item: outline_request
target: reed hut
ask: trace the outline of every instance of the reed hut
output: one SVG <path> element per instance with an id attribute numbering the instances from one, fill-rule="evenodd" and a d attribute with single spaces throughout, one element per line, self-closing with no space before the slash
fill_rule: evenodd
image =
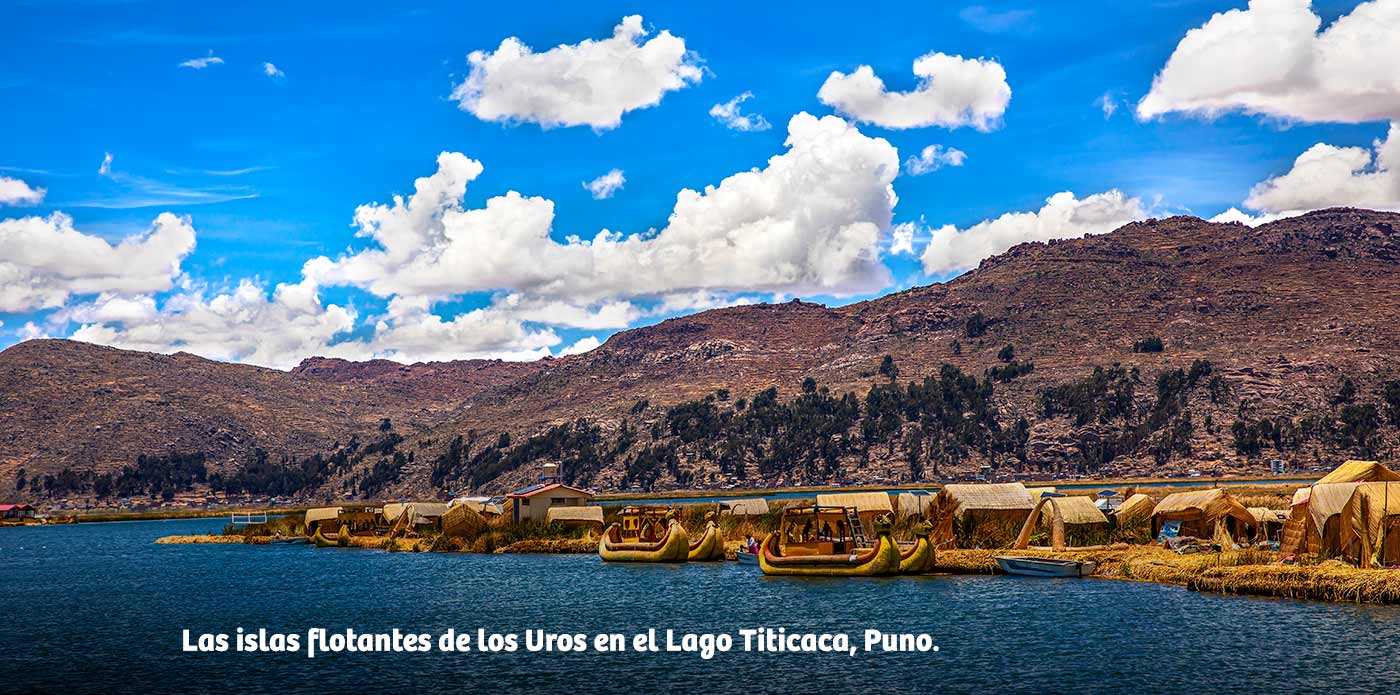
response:
<path id="1" fill-rule="evenodd" d="M 570 528 L 579 527 L 587 527 L 597 532 L 601 532 L 604 523 L 603 508 L 598 505 L 584 505 L 580 506 L 568 506 L 552 507 L 546 511 L 546 523 L 556 523 Z"/>
<path id="2" fill-rule="evenodd" d="M 935 497 L 934 507 L 937 521 L 934 534 L 935 542 L 951 548 L 954 541 L 962 547 L 1003 547 L 1015 539 L 1018 531 L 1035 506 L 1026 488 L 1021 483 L 1001 483 L 997 484 L 950 484 L 943 487 Z"/>
<path id="3" fill-rule="evenodd" d="M 742 498 L 731 500 L 724 500 L 719 502 L 720 516 L 729 515 L 739 517 L 746 517 L 761 516 L 769 512 L 768 502 L 762 498 Z"/>
<path id="4" fill-rule="evenodd" d="M 1400 566 L 1400 481 L 1359 483 L 1340 514 L 1341 542 L 1347 556 L 1353 559 L 1361 568 Z"/>
<path id="5" fill-rule="evenodd" d="M 475 539 L 488 529 L 489 521 L 485 516 L 477 511 L 478 504 L 470 503 L 458 503 L 454 501 L 440 519 L 441 532 L 444 536 L 460 538 Z"/>
<path id="6" fill-rule="evenodd" d="M 1155 505 L 1154 499 L 1145 494 L 1138 493 L 1130 496 L 1111 513 L 1118 528 L 1123 528 L 1150 521 Z"/>
<path id="7" fill-rule="evenodd" d="M 1041 487 L 1027 488 L 1027 492 L 1031 498 L 1033 502 L 1037 502 L 1048 493 L 1052 496 L 1063 496 L 1058 494 L 1055 487 L 1051 486 Z"/>
<path id="8" fill-rule="evenodd" d="M 1109 522 L 1107 518 L 1091 498 L 1084 496 L 1072 496 L 1060 497 L 1046 496 L 1040 498 L 1022 526 L 1014 547 L 1018 549 L 1027 549 L 1033 533 L 1037 527 L 1051 532 L 1051 549 L 1062 550 L 1069 546 L 1097 545 L 1108 541 Z"/>
<path id="9" fill-rule="evenodd" d="M 394 528 L 412 528 L 416 530 L 433 529 L 438 528 L 440 520 L 449 507 L 448 503 L 434 502 L 408 502 L 386 504 L 383 509 L 383 518 L 388 525 Z"/>
<path id="10" fill-rule="evenodd" d="M 1330 486 L 1371 482 L 1400 481 L 1400 474 L 1376 461 L 1347 460 L 1309 487 L 1296 491 L 1290 505 L 1290 519 L 1284 526 L 1280 543 L 1281 551 L 1289 553 L 1321 553 L 1334 555 L 1340 552 L 1340 526 L 1330 526 L 1355 488 L 1339 488 Z"/>
<path id="11" fill-rule="evenodd" d="M 1313 485 L 1344 482 L 1369 482 L 1400 481 L 1400 474 L 1393 471 L 1384 465 L 1376 461 L 1348 460 L 1314 483 Z"/>
<path id="12" fill-rule="evenodd" d="M 1180 521 L 1180 535 L 1206 539 L 1217 539 L 1223 542 L 1249 538 L 1257 525 L 1255 517 L 1231 495 L 1221 487 L 1202 490 L 1176 493 L 1167 496 L 1155 506 L 1152 516 L 1152 534 L 1157 538 L 1166 522 Z"/>
<path id="13" fill-rule="evenodd" d="M 1277 510 L 1261 507 L 1248 507 L 1248 511 L 1255 517 L 1257 523 L 1256 530 L 1256 540 L 1263 542 L 1271 542 L 1279 539 L 1284 525 L 1289 518 L 1289 512 L 1285 510 Z"/>
<path id="14" fill-rule="evenodd" d="M 926 491 L 906 491 L 898 494 L 896 498 L 897 516 L 920 519 L 930 516 L 930 511 L 934 496 Z"/>
<path id="15" fill-rule="evenodd" d="M 833 493 L 817 494 L 815 504 L 819 507 L 843 507 L 855 509 L 863 527 L 872 538 L 876 520 L 879 516 L 887 514 L 893 516 L 894 511 L 889 494 L 884 492 L 854 492 L 850 493 Z"/>
<path id="16" fill-rule="evenodd" d="M 304 521 L 305 533 L 309 536 L 314 535 L 319 528 L 326 533 L 335 533 L 340 527 L 339 516 L 345 510 L 341 507 L 322 507 L 309 509 L 305 512 Z"/>

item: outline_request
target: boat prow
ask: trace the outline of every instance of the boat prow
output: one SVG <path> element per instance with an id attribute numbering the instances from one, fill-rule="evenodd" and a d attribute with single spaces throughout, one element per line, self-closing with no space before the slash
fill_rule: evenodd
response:
<path id="1" fill-rule="evenodd" d="M 722 536 L 717 525 L 711 520 L 707 520 L 706 527 L 701 537 L 694 542 L 688 544 L 687 561 L 715 561 L 724 559 L 724 545 Z"/>
<path id="2" fill-rule="evenodd" d="M 1093 573 L 1096 566 L 1094 562 L 1023 556 L 994 556 L 995 560 L 1003 571 L 1009 574 L 1024 576 L 1045 577 L 1086 577 Z"/>
<path id="3" fill-rule="evenodd" d="M 921 522 L 913 528 L 916 539 L 915 544 L 907 550 L 901 550 L 899 566 L 899 573 L 909 575 L 926 573 L 933 569 L 935 562 L 936 551 L 929 538 L 932 528 L 926 522 Z"/>

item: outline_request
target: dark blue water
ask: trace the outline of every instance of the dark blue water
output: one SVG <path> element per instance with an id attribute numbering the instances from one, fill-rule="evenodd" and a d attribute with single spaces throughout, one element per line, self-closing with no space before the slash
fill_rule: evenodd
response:
<path id="1" fill-rule="evenodd" d="M 985 577 L 943 577 L 870 580 L 800 580 L 761 577 L 754 567 L 737 565 L 605 566 L 594 556 L 499 556 L 407 554 L 301 547 L 155 546 L 158 536 L 215 530 L 223 520 L 99 524 L 0 530 L 6 608 L 0 628 L 0 690 L 7 692 L 437 692 L 453 690 L 493 693 L 809 692 L 1376 693 L 1400 690 L 1400 608 L 1199 595 L 1176 587 L 1103 580 L 1044 580 Z M 302 633 L 312 627 L 386 632 L 394 628 L 437 634 L 448 629 L 520 632 L 534 627 L 563 632 L 637 632 L 649 628 L 731 633 L 754 625 L 859 636 L 865 628 L 933 634 L 939 653 L 846 655 L 726 653 L 707 661 L 694 654 L 503 653 L 339 654 L 308 659 L 302 654 L 184 654 L 181 631 L 231 632 L 240 627 Z"/>
<path id="2" fill-rule="evenodd" d="M 1058 491 L 1077 490 L 1099 490 L 1107 487 L 1121 489 L 1126 487 L 1145 488 L 1186 488 L 1225 487 L 1245 485 L 1309 485 L 1316 481 L 1316 477 L 1308 478 L 1232 481 L 1222 481 L 1204 478 L 1194 478 L 1126 484 L 1097 481 L 1070 483 L 1044 483 Z M 604 500 L 599 503 L 605 506 L 644 505 L 674 505 L 711 504 L 722 501 L 756 498 L 771 500 L 794 499 L 813 499 L 818 493 L 813 492 L 773 491 L 775 492 L 738 495 L 727 495 L 643 498 L 619 500 Z M 899 489 L 877 490 L 892 494 L 922 491 L 931 494 L 938 492 L 938 486 L 919 489 Z M 1029 482 L 1026 487 L 1040 487 L 1039 483 Z"/>

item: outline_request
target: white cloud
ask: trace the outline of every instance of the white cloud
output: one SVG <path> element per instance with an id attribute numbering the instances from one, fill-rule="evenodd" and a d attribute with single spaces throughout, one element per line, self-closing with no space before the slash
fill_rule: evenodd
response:
<path id="1" fill-rule="evenodd" d="M 1216 14 L 1202 26 L 1188 32 L 1154 80 L 1150 91 L 1137 105 L 1137 115 L 1144 120 L 1171 112 L 1186 112 L 1209 117 L 1236 110 L 1291 120 L 1322 122 L 1359 122 L 1400 119 L 1400 70 L 1383 67 L 1400 65 L 1400 0 L 1377 0 L 1360 4 L 1319 33 L 1322 19 L 1311 11 L 1309 0 L 1251 0 L 1247 9 L 1236 9 Z"/>
<path id="2" fill-rule="evenodd" d="M 285 78 L 285 73 L 271 62 L 262 62 L 262 69 L 265 75 L 270 78 L 276 79 Z"/>
<path id="3" fill-rule="evenodd" d="M 1372 151 L 1361 147 L 1337 147 L 1323 143 L 1316 144 L 1297 157 L 1290 171 L 1255 185 L 1244 205 L 1268 213 L 1309 210 L 1335 206 L 1350 206 L 1377 209 L 1400 209 L 1400 124 L 1392 123 L 1385 140 L 1375 140 Z"/>
<path id="4" fill-rule="evenodd" d="M 187 218 L 165 213 L 158 216 L 147 233 L 128 237 L 114 245 L 99 237 L 82 233 L 74 228 L 72 218 L 60 213 L 47 216 L 0 220 L 0 311 L 14 312 L 62 306 L 70 296 L 108 292 L 126 294 L 148 293 L 169 289 L 180 272 L 180 263 L 195 247 L 195 232 Z"/>
<path id="5" fill-rule="evenodd" d="M 915 235 L 919 228 L 919 224 L 912 222 L 905 222 L 894 226 L 891 231 L 892 239 L 889 251 L 890 255 L 914 255 L 914 241 Z"/>
<path id="6" fill-rule="evenodd" d="M 972 26 L 982 31 L 995 34 L 1008 32 L 1023 26 L 1034 16 L 1034 10 L 1013 9 L 997 12 L 980 5 L 974 5 L 963 8 L 959 13 L 959 17 Z"/>
<path id="7" fill-rule="evenodd" d="M 187 67 L 196 70 L 202 70 L 212 65 L 220 65 L 224 63 L 223 59 L 214 55 L 211 49 L 207 56 L 188 60 L 180 63 L 178 67 Z"/>
<path id="8" fill-rule="evenodd" d="M 1116 98 L 1109 92 L 1104 92 L 1094 103 L 1101 108 L 1105 121 L 1111 119 L 1118 109 L 1118 103 Z"/>
<path id="9" fill-rule="evenodd" d="M 591 181 L 584 182 L 583 186 L 595 200 L 610 199 L 616 192 L 622 189 L 626 181 L 623 171 L 619 169 L 612 169 L 607 173 Z"/>
<path id="10" fill-rule="evenodd" d="M 481 174 L 482 164 L 456 153 L 442 153 L 436 174 L 416 180 L 414 194 L 385 205 L 361 205 L 354 217 L 361 236 L 372 238 L 376 246 L 344 257 L 320 270 L 322 282 L 361 286 L 380 296 L 441 297 L 480 291 L 509 291 L 585 304 L 616 297 L 654 296 L 703 290 L 733 292 L 856 294 L 879 290 L 889 283 L 889 271 L 880 261 L 879 240 L 887 229 L 896 199 L 890 184 L 899 167 L 897 151 L 883 139 L 867 137 L 838 117 L 816 118 L 804 113 L 791 118 L 786 152 L 772 157 L 765 168 L 735 174 L 702 191 L 681 190 L 664 229 L 628 236 L 604 229 L 589 239 L 571 237 L 562 243 L 552 238 L 553 202 L 512 192 L 489 199 L 481 209 L 461 206 L 467 183 Z"/>
<path id="11" fill-rule="evenodd" d="M 917 155 L 909 157 L 905 163 L 905 170 L 909 175 L 916 176 L 927 174 L 946 166 L 960 167 L 965 163 L 966 153 L 955 148 L 935 144 L 927 146 Z"/>
<path id="12" fill-rule="evenodd" d="M 560 352 L 559 355 L 573 355 L 585 353 L 597 348 L 602 344 L 597 337 L 587 336 L 577 341 Z"/>
<path id="13" fill-rule="evenodd" d="M 892 129 L 903 129 L 933 126 L 952 128 L 967 126 L 986 131 L 998 126 L 1012 95 L 1003 67 L 994 60 L 970 59 L 933 52 L 920 57 L 914 63 L 913 72 L 920 79 L 917 88 L 909 92 L 887 92 L 884 83 L 868 65 L 861 65 L 850 75 L 832 72 L 820 89 L 818 97 L 821 102 L 856 120 Z"/>
<path id="14" fill-rule="evenodd" d="M 708 114 L 730 129 L 745 132 L 765 131 L 771 129 L 771 125 L 761 114 L 743 114 L 739 105 L 753 96 L 751 92 L 746 91 L 727 102 L 720 103 L 713 105 Z"/>
<path id="15" fill-rule="evenodd" d="M 113 162 L 113 155 L 109 152 L 105 153 L 102 161 L 97 172 L 99 176 L 109 176 L 111 172 L 111 166 Z"/>
<path id="16" fill-rule="evenodd" d="M 1130 222 L 1144 218 L 1146 213 L 1141 201 L 1115 189 L 1079 200 L 1070 192 L 1062 192 L 1051 196 L 1040 210 L 1032 212 L 1007 213 L 993 220 L 987 220 L 961 231 L 949 224 L 935 231 L 921 256 L 924 271 L 931 276 L 973 268 L 983 259 L 1003 252 L 1022 242 L 1072 238 L 1108 232 Z"/>
<path id="17" fill-rule="evenodd" d="M 1232 207 L 1208 220 L 1212 222 L 1221 223 L 1237 222 L 1253 228 L 1254 227 L 1278 220 L 1303 214 L 1307 211 L 1290 211 L 1279 213 L 1265 213 L 1257 215 L 1252 215 L 1235 207 Z"/>
<path id="18" fill-rule="evenodd" d="M 329 345 L 329 340 L 353 328 L 356 316 L 351 309 L 321 303 L 314 283 L 278 284 L 270 295 L 254 281 L 244 279 L 235 289 L 209 297 L 199 290 L 181 291 L 165 299 L 158 308 L 152 296 L 124 297 L 103 294 L 94 300 L 65 310 L 55 319 L 81 323 L 71 338 L 127 349 L 160 352 L 186 351 L 213 359 L 246 362 L 276 368 L 289 368 L 308 355 L 319 354 L 361 358 L 373 356 L 356 346 L 341 351 Z"/>
<path id="19" fill-rule="evenodd" d="M 46 193 L 45 188 L 34 188 L 22 180 L 10 177 L 0 176 L 0 205 L 36 205 L 42 201 Z"/>
<path id="20" fill-rule="evenodd" d="M 454 88 L 452 96 L 463 109 L 485 121 L 536 122 L 544 127 L 587 125 L 599 130 L 616 128 L 624 113 L 657 105 L 665 94 L 699 82 L 704 75 L 699 59 L 686 49 L 685 40 L 664 30 L 643 43 L 639 40 L 648 35 L 640 15 L 625 16 L 608 39 L 561 45 L 538 54 L 516 37 L 506 38 L 494 52 L 474 51 L 467 57 L 472 68 L 467 78 Z"/>

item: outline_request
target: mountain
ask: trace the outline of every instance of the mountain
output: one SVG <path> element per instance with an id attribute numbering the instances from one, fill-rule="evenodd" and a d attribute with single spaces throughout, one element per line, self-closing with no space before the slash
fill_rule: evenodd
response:
<path id="1" fill-rule="evenodd" d="M 952 478 L 991 466 L 995 475 L 1152 474 L 1262 472 L 1273 457 L 1310 467 L 1347 455 L 1387 455 L 1400 440 L 1400 352 L 1393 327 L 1400 324 L 1400 214 L 1334 208 L 1251 228 L 1180 217 L 1131 224 L 1110 233 L 1081 239 L 1019 245 L 952 280 L 838 308 L 800 302 L 719 308 L 616 334 L 591 353 L 527 364 L 473 361 L 410 365 L 311 358 L 289 373 L 209 361 L 187 355 L 157 356 L 59 341 L 28 341 L 0 353 L 0 480 L 56 474 L 59 490 L 86 495 L 85 471 L 117 473 L 145 454 L 149 473 L 128 475 L 126 488 L 185 486 L 184 480 L 160 480 L 162 466 L 200 453 L 208 474 L 250 488 L 378 495 L 430 494 L 442 489 L 504 490 L 530 478 L 542 460 L 560 461 L 572 481 L 605 488 L 705 486 L 729 482 L 804 483 Z"/>

